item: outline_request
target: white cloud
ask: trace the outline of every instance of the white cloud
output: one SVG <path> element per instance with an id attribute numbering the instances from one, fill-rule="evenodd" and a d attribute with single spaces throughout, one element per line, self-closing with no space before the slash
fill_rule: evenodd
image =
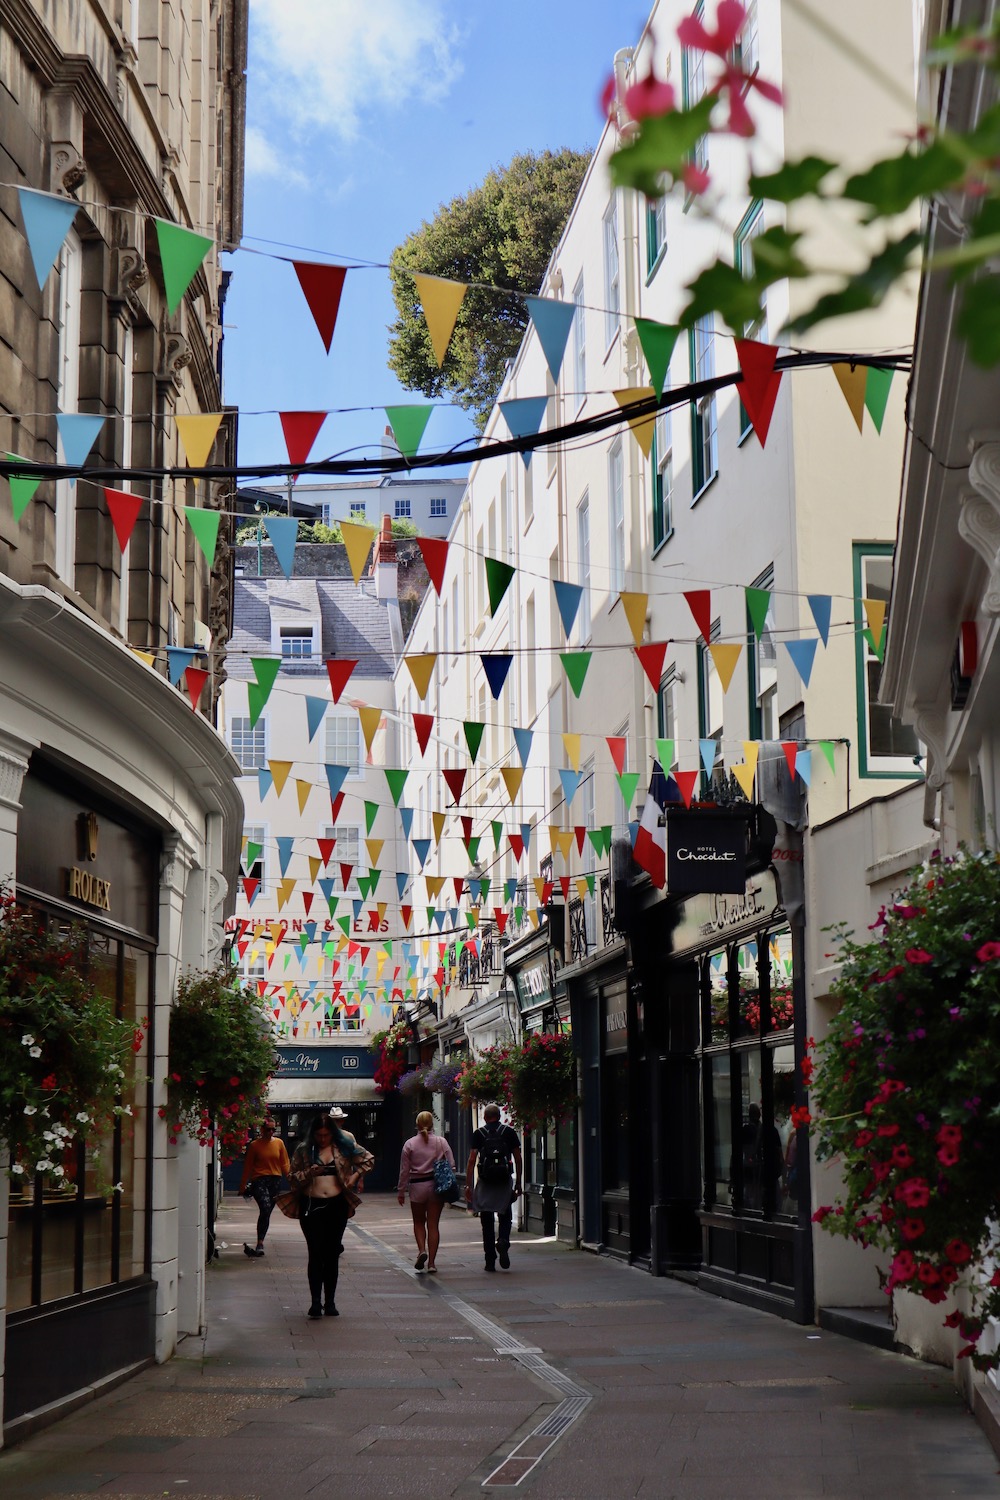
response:
<path id="1" fill-rule="evenodd" d="M 285 156 L 260 129 L 248 125 L 245 138 L 246 173 L 248 177 L 277 178 L 292 182 L 298 186 L 307 186 L 307 179 L 303 174 L 290 166 Z"/>
<path id="2" fill-rule="evenodd" d="M 452 0 L 250 0 L 253 91 L 267 116 L 285 121 L 298 134 L 329 130 L 347 144 L 359 137 L 370 114 L 418 101 L 434 102 L 444 98 L 462 67 L 457 55 L 462 29 L 447 16 Z"/>

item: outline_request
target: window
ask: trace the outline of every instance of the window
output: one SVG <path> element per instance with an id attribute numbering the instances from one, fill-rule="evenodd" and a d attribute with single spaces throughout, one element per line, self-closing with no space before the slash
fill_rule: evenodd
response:
<path id="1" fill-rule="evenodd" d="M 233 755 L 238 761 L 243 772 L 252 773 L 266 766 L 266 717 L 260 717 L 252 727 L 250 717 L 234 717 L 231 724 L 230 743 Z"/>
<path id="2" fill-rule="evenodd" d="M 747 629 L 749 680 L 749 726 L 751 739 L 772 740 L 778 738 L 779 728 L 776 708 L 777 694 L 777 645 L 774 633 L 775 625 L 772 599 L 769 604 L 759 642 L 748 614 Z M 754 588 L 773 589 L 773 571 L 769 570 L 755 583 Z"/>
<path id="3" fill-rule="evenodd" d="M 700 739 L 714 739 L 717 745 L 712 775 L 708 776 L 703 767 L 703 790 L 707 790 L 715 776 L 721 760 L 724 719 L 724 693 L 713 658 L 703 642 L 698 643 L 699 733 Z M 720 621 L 714 621 L 711 630 L 711 642 L 715 642 L 720 637 Z M 699 745 L 699 762 L 701 757 Z"/>
<path id="4" fill-rule="evenodd" d="M 696 48 L 686 48 L 683 53 L 682 64 L 682 88 L 683 108 L 692 109 L 706 94 L 706 53 Z M 702 136 L 691 153 L 691 163 L 703 170 L 707 170 L 708 162 L 707 136 Z M 704 24 L 705 16 L 704 0 L 699 0 L 694 11 L 694 16 Z"/>
<path id="5" fill-rule="evenodd" d="M 618 219 L 617 196 L 613 195 L 603 221 L 604 270 L 605 282 L 605 342 L 609 347 L 619 329 L 621 295 L 618 235 Z"/>
<path id="6" fill-rule="evenodd" d="M 336 840 L 328 871 L 335 879 L 335 889 L 341 885 L 339 864 L 348 864 L 352 866 L 352 874 L 346 889 L 347 893 L 355 895 L 360 894 L 356 878 L 361 855 L 361 829 L 357 826 L 339 824 L 324 826 L 320 834 L 323 838 Z"/>
<path id="7" fill-rule="evenodd" d="M 349 519 L 353 521 L 364 521 L 366 518 L 366 502 L 362 501 L 351 501 L 349 507 Z"/>
<path id="8" fill-rule="evenodd" d="M 134 383 L 135 343 L 133 327 L 129 324 L 124 327 L 122 337 L 122 380 L 121 421 L 122 441 L 121 460 L 123 469 L 128 469 L 132 466 L 133 451 Z M 121 554 L 118 612 L 118 628 L 124 639 L 129 639 L 129 569 L 130 541 Z"/>
<path id="9" fill-rule="evenodd" d="M 57 304 L 58 330 L 57 403 L 59 411 L 73 413 L 79 409 L 82 278 L 82 247 L 78 234 L 71 228 L 60 253 Z M 73 585 L 75 579 L 76 522 L 76 487 L 67 479 L 56 480 L 55 566 L 57 574 L 68 584 Z"/>
<path id="10" fill-rule="evenodd" d="M 526 678 L 526 708 L 528 723 L 533 724 L 537 711 L 537 673 L 535 651 L 529 650 L 524 658 Z M 532 646 L 536 639 L 536 619 L 535 596 L 533 592 L 528 596 L 525 607 L 525 639 Z"/>
<path id="11" fill-rule="evenodd" d="M 409 518 L 411 515 L 411 501 L 409 497 L 397 498 L 394 501 L 394 514 L 395 518 Z"/>
<path id="12" fill-rule="evenodd" d="M 550 431 L 558 426 L 559 420 L 559 412 L 555 384 L 547 365 L 545 373 L 547 403 L 545 417 L 545 428 Z M 546 481 L 550 483 L 556 472 L 558 457 L 558 443 L 551 442 L 546 445 Z M 580 287 L 582 296 L 582 281 Z"/>
<path id="13" fill-rule="evenodd" d="M 751 76 L 759 69 L 758 0 L 744 0 L 745 20 L 734 49 L 734 62 L 739 69 L 746 74 Z"/>
<path id="14" fill-rule="evenodd" d="M 529 525 L 533 518 L 533 470 L 530 461 L 523 467 L 523 531 L 527 531 Z"/>
<path id="15" fill-rule="evenodd" d="M 280 646 L 282 658 L 288 660 L 298 660 L 311 658 L 313 654 L 313 632 L 311 627 L 307 629 L 297 626 L 280 626 L 279 631 Z"/>
<path id="16" fill-rule="evenodd" d="M 616 442 L 610 451 L 608 463 L 609 503 L 610 587 L 611 593 L 616 594 L 625 588 L 625 517 L 624 494 L 624 469 L 623 450 L 620 442 Z"/>
<path id="17" fill-rule="evenodd" d="M 451 604 L 452 630 L 451 650 L 453 654 L 457 654 L 459 647 L 459 583 L 456 577 L 452 584 Z"/>
<path id="18" fill-rule="evenodd" d="M 247 879 L 259 881 L 256 895 L 262 895 L 266 892 L 267 882 L 267 864 L 268 830 L 267 825 L 254 825 L 244 824 L 243 835 L 245 840 L 242 870 Z M 255 857 L 250 859 L 251 852 Z"/>
<path id="19" fill-rule="evenodd" d="M 573 350 L 573 379 L 574 385 L 572 405 L 575 409 L 584 402 L 587 391 L 586 354 L 586 320 L 583 302 L 584 294 L 584 285 L 582 275 L 577 281 L 573 291 L 574 312 L 572 326 Z"/>
<path id="20" fill-rule="evenodd" d="M 326 763 L 349 767 L 349 775 L 359 777 L 362 773 L 361 736 L 360 721 L 356 713 L 328 713 L 325 720 L 326 736 Z"/>
<path id="21" fill-rule="evenodd" d="M 918 777 L 921 773 L 915 759 L 921 748 L 914 729 L 893 716 L 890 708 L 878 701 L 882 667 L 882 643 L 872 640 L 862 600 L 881 601 L 888 607 L 892 578 L 892 544 L 854 545 L 855 629 L 859 731 L 859 769 L 862 776 Z"/>
<path id="22" fill-rule="evenodd" d="M 673 531 L 673 462 L 671 416 L 669 411 L 663 411 L 656 417 L 650 457 L 652 477 L 652 525 L 654 550 L 670 537 Z"/>
<path id="23" fill-rule="evenodd" d="M 654 200 L 647 200 L 646 213 L 646 265 L 647 277 L 651 277 L 667 247 L 666 238 L 666 198 L 664 196 Z"/>
<path id="24" fill-rule="evenodd" d="M 734 264 L 738 272 L 746 279 L 752 278 L 755 272 L 754 241 L 763 232 L 765 222 L 761 204 L 758 200 L 751 206 L 737 230 L 734 239 Z M 766 344 L 768 338 L 766 306 L 759 317 L 744 324 L 742 337 Z M 745 436 L 753 427 L 741 400 L 739 407 L 741 438 Z"/>
<path id="25" fill-rule="evenodd" d="M 590 543 L 590 517 L 589 494 L 585 491 L 577 511 L 577 532 L 579 567 L 579 581 L 583 589 L 577 616 L 576 624 L 579 632 L 579 641 L 582 645 L 590 638 L 591 630 L 590 590 L 591 576 Z"/>
<path id="26" fill-rule="evenodd" d="M 671 665 L 662 679 L 658 690 L 657 711 L 658 736 L 674 742 L 674 757 L 669 766 L 661 768 L 667 776 L 678 765 L 677 698 L 678 683 L 675 666 Z"/>
<path id="27" fill-rule="evenodd" d="M 448 506 L 446 497 L 432 497 L 430 500 L 430 518 L 442 518 L 447 516 L 448 512 Z"/>
<path id="28" fill-rule="evenodd" d="M 696 500 L 717 473 L 717 422 L 715 392 L 708 392 L 694 400 L 691 405 L 692 453 L 692 499 Z M 692 383 L 696 383 L 713 379 L 715 374 L 714 365 L 713 318 L 710 314 L 696 321 L 689 333 L 689 354 Z"/>

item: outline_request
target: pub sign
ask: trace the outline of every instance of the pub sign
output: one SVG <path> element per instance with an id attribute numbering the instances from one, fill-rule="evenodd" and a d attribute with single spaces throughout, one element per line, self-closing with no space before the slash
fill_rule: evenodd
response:
<path id="1" fill-rule="evenodd" d="M 669 893 L 736 893 L 744 891 L 746 882 L 747 822 L 744 817 L 685 810 L 667 814 L 666 888 Z"/>

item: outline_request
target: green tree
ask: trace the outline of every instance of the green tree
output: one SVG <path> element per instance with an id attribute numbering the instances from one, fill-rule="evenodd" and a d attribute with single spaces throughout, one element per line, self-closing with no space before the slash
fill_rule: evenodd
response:
<path id="1" fill-rule="evenodd" d="M 590 158 L 589 154 L 565 150 L 515 156 L 506 168 L 492 170 L 477 188 L 440 206 L 435 216 L 394 250 L 390 262 L 390 276 L 398 317 L 390 327 L 389 366 L 406 388 L 432 397 L 453 391 L 462 407 L 473 412 L 481 430 L 499 389 L 507 362 L 515 355 L 528 321 L 524 295 L 538 293 L 548 263 L 577 194 Z M 469 283 L 443 367 L 438 368 L 412 276 L 413 271 Z"/>

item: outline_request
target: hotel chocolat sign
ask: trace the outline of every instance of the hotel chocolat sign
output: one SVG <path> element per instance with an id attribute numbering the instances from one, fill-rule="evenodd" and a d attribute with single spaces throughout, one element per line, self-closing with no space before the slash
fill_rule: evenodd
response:
<path id="1" fill-rule="evenodd" d="M 667 819 L 666 887 L 669 893 L 743 893 L 746 883 L 747 822 L 743 817 L 729 817 L 693 812 L 670 814 Z"/>

